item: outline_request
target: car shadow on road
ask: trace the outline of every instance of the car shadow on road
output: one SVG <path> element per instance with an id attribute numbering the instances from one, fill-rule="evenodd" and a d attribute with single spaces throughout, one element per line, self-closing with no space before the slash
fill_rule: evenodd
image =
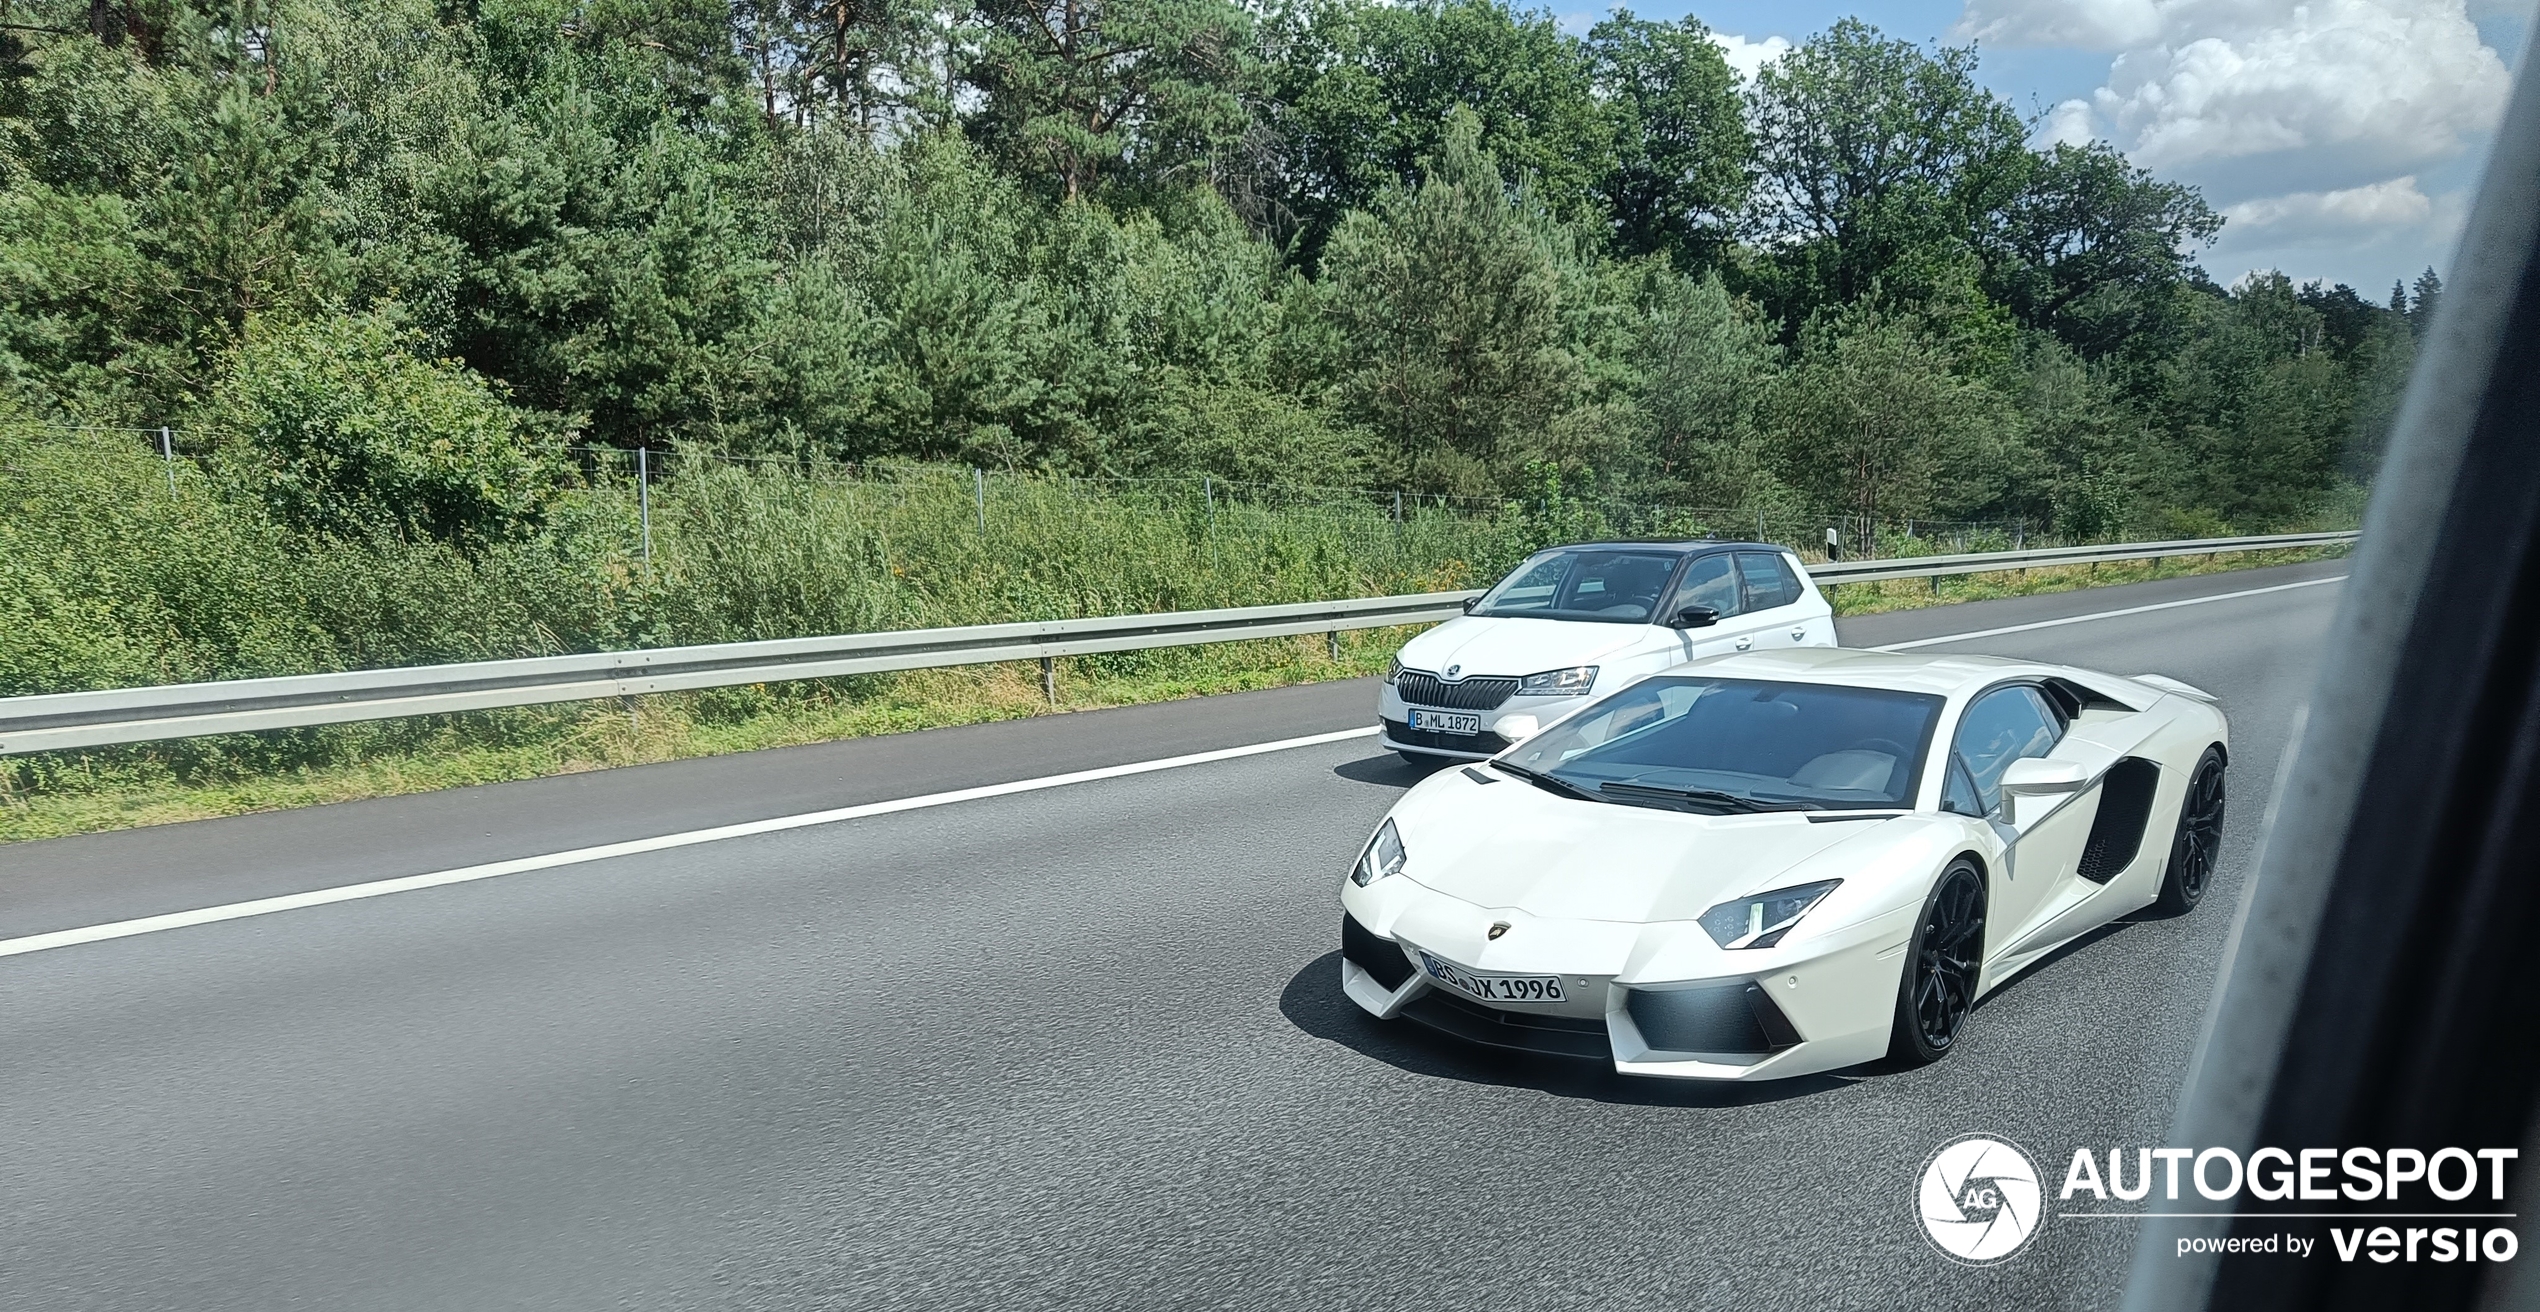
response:
<path id="1" fill-rule="evenodd" d="M 1312 960 L 1290 980 L 1280 998 L 1281 1013 L 1301 1031 L 1419 1076 L 1525 1088 L 1557 1096 L 1624 1105 L 1702 1107 L 1738 1107 L 1821 1094 L 1849 1087 L 1876 1071 L 1871 1067 L 1755 1084 L 1734 1084 L 1656 1079 L 1619 1075 L 1606 1063 L 1535 1055 L 1463 1043 L 1406 1020 L 1378 1021 L 1350 1002 L 1341 989 L 1338 950 Z"/>
<path id="2" fill-rule="evenodd" d="M 1433 765 L 1414 765 L 1395 753 L 1386 752 L 1345 762 L 1334 767 L 1333 774 L 1350 781 L 1401 789 L 1407 789 L 1449 763 L 1443 761 Z"/>

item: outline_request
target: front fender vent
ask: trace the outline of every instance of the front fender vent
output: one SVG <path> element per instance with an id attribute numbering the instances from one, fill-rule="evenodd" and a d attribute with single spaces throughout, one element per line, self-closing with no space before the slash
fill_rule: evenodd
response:
<path id="1" fill-rule="evenodd" d="M 1413 975 L 1413 968 L 1398 944 L 1382 938 L 1364 926 L 1345 911 L 1342 932 L 1342 951 L 1345 958 L 1358 966 L 1388 992 L 1397 991 Z"/>
<path id="2" fill-rule="evenodd" d="M 2159 776 L 2159 766 L 2148 759 L 2131 757 L 2119 761 L 2105 776 L 2099 808 L 2076 871 L 2081 878 L 2103 885 L 2133 863 L 2139 851 L 2148 823 Z"/>
<path id="3" fill-rule="evenodd" d="M 1650 990 L 1632 989 L 1625 1004 L 1643 1039 L 1655 1050 L 1731 1065 L 1749 1065 L 1801 1041 L 1798 1032 L 1763 987 L 1752 980 L 1731 980 L 1680 989 Z"/>

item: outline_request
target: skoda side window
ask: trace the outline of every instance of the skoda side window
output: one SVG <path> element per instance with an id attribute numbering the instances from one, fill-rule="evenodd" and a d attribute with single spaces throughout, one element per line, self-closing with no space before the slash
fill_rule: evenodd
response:
<path id="1" fill-rule="evenodd" d="M 1416 762 L 1487 758 L 1598 695 L 1679 664 L 1763 648 L 1834 645 L 1831 609 L 1793 554 L 1768 544 L 1703 542 L 1583 543 L 1549 549 L 1525 559 L 1469 606 L 1467 613 L 1406 643 L 1380 690 L 1379 713 L 1384 745 Z"/>

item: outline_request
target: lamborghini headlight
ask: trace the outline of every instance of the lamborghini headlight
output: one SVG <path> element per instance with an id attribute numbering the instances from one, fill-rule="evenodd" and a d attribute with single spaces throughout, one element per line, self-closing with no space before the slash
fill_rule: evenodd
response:
<path id="1" fill-rule="evenodd" d="M 1399 873 L 1406 861 L 1407 854 L 1393 821 L 1389 817 L 1381 826 L 1365 850 L 1350 876 L 1354 884 L 1364 887 L 1377 880 Z"/>
<path id="2" fill-rule="evenodd" d="M 1827 880 L 1749 895 L 1713 906 L 1697 919 L 1719 946 L 1726 949 L 1767 948 L 1775 946 L 1809 909 L 1840 885 L 1840 880 Z"/>
<path id="3" fill-rule="evenodd" d="M 1598 671 L 1598 666 L 1579 666 L 1528 675 L 1521 679 L 1516 696 L 1547 696 L 1582 695 L 1588 693 Z"/>

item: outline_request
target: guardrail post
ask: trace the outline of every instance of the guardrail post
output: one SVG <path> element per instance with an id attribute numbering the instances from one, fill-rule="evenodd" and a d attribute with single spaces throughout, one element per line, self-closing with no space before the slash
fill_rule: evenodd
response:
<path id="1" fill-rule="evenodd" d="M 1341 658 L 1341 652 L 1337 629 L 1327 632 L 1328 653 L 1329 659 L 1336 664 Z"/>
<path id="2" fill-rule="evenodd" d="M 1054 657 L 1044 656 L 1039 660 L 1044 694 L 1049 705 L 1056 706 L 1058 701 L 1056 689 Z"/>

